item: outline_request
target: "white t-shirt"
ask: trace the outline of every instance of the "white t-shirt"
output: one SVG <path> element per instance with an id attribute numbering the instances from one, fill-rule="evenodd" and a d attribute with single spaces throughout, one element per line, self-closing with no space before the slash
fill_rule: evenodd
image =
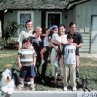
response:
<path id="1" fill-rule="evenodd" d="M 67 40 L 67 35 L 65 34 L 60 36 L 61 38 L 61 43 L 65 43 Z"/>
<path id="2" fill-rule="evenodd" d="M 75 53 L 76 49 L 76 46 L 75 46 L 71 44 L 72 45 L 67 45 L 64 47 L 64 51 L 65 55 L 64 56 L 64 60 L 65 64 L 70 64 L 68 65 L 72 64 L 70 65 L 75 64 L 76 64 L 76 57 Z"/>
<path id="3" fill-rule="evenodd" d="M 59 41 L 57 42 L 61 43 L 61 37 L 59 37 L 57 33 L 53 33 L 51 41 L 53 42 L 51 43 L 55 43 L 55 41 Z"/>
<path id="4" fill-rule="evenodd" d="M 44 46 L 49 46 L 48 37 L 44 37 Z"/>
<path id="5" fill-rule="evenodd" d="M 21 45 L 22 47 L 22 44 L 23 40 L 29 37 L 30 36 L 32 36 L 32 32 L 34 31 L 25 32 L 27 31 L 22 31 L 19 36 L 18 41 Z"/>

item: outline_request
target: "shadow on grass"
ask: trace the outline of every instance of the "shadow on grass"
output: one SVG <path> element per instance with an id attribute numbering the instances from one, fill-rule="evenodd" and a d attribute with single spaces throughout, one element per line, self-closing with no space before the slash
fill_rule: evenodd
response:
<path id="1" fill-rule="evenodd" d="M 35 83 L 41 85 L 46 86 L 44 87 L 55 88 L 60 89 L 61 88 L 62 89 L 63 88 L 63 84 L 61 79 L 59 77 L 56 82 L 55 82 L 54 78 L 50 77 L 51 76 L 46 76 L 45 80 L 46 81 L 42 82 L 41 76 L 39 76 L 35 78 Z"/>

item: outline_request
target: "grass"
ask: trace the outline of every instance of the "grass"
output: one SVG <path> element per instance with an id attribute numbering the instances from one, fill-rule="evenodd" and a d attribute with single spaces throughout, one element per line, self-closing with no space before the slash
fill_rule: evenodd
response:
<path id="1" fill-rule="evenodd" d="M 91 58 L 93 59 L 89 58 L 80 58 L 81 63 L 80 64 L 80 76 L 83 77 L 88 78 L 90 81 L 90 86 L 92 90 L 97 90 L 97 59 Z M 0 50 L 0 71 L 3 71 L 6 67 L 7 69 L 9 65 L 10 67 L 10 63 L 14 68 L 17 68 L 16 60 L 17 58 L 17 50 Z M 44 84 L 38 83 L 36 85 L 36 90 L 45 91 L 52 90 L 56 90 L 54 91 L 58 90 L 61 91 L 63 86 L 62 85 L 60 81 L 59 82 L 57 85 L 52 82 L 53 83 L 48 83 Z M 51 66 L 49 63 L 46 74 L 49 75 L 50 75 L 51 71 Z"/>

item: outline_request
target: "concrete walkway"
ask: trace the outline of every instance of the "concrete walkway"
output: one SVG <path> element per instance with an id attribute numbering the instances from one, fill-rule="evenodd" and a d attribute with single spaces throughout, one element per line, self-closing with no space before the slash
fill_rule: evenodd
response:
<path id="1" fill-rule="evenodd" d="M 97 97 L 97 91 L 86 92 L 80 91 L 16 91 L 11 95 L 4 95 L 6 94 L 2 95 L 1 91 L 0 93 L 0 97 Z"/>
<path id="2" fill-rule="evenodd" d="M 96 58 L 97 60 L 97 53 L 93 54 L 87 53 L 80 53 L 80 57 L 85 58 Z"/>

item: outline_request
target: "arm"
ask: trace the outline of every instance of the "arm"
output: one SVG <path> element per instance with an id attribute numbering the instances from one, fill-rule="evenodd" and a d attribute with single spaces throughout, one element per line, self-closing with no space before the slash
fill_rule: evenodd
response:
<path id="1" fill-rule="evenodd" d="M 20 60 L 20 55 L 18 55 L 18 64 L 20 70 L 22 66 Z"/>
<path id="2" fill-rule="evenodd" d="M 49 40 L 49 45 L 53 47 L 54 48 L 56 49 L 54 50 L 58 50 L 58 46 L 56 46 L 50 41 Z"/>
<path id="3" fill-rule="evenodd" d="M 83 43 L 79 43 L 81 44 L 76 44 L 77 49 L 78 48 L 81 48 L 83 45 Z"/>
<path id="4" fill-rule="evenodd" d="M 32 63 L 35 67 L 36 63 L 36 55 L 37 57 L 36 52 L 34 52 L 33 57 L 33 62 Z"/>

